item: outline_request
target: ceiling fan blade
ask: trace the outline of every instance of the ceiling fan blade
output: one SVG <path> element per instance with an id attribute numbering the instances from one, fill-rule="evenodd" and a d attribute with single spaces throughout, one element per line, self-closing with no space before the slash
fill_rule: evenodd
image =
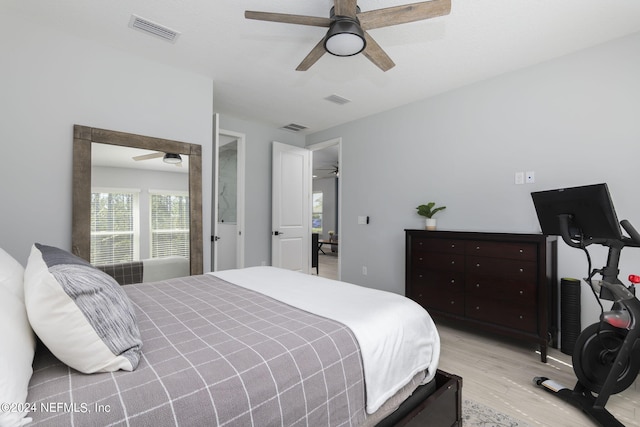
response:
<path id="1" fill-rule="evenodd" d="M 332 21 L 328 18 L 307 16 L 303 15 L 298 15 L 266 12 L 250 11 L 245 11 L 245 18 L 249 19 L 276 22 L 323 27 L 329 27 Z"/>
<path id="2" fill-rule="evenodd" d="M 296 69 L 296 71 L 305 71 L 309 69 L 313 65 L 323 56 L 326 51 L 324 47 L 324 38 L 320 40 L 320 41 L 303 60 Z"/>
<path id="3" fill-rule="evenodd" d="M 395 63 L 391 59 L 384 51 L 376 41 L 366 32 L 365 33 L 366 47 L 363 53 L 366 57 L 383 71 L 387 71 L 395 66 Z"/>
<path id="4" fill-rule="evenodd" d="M 380 9 L 358 13 L 357 16 L 364 31 L 367 30 L 422 20 L 432 18 L 449 14 L 451 9 L 451 0 L 432 0 L 422 2 Z"/>
<path id="5" fill-rule="evenodd" d="M 336 16 L 347 16 L 352 18 L 356 17 L 357 0 L 335 0 L 335 7 L 334 11 Z"/>
<path id="6" fill-rule="evenodd" d="M 153 153 L 142 155 L 132 157 L 132 159 L 136 161 L 147 160 L 162 157 L 164 157 L 165 153 L 161 152 L 155 152 L 157 153 Z"/>

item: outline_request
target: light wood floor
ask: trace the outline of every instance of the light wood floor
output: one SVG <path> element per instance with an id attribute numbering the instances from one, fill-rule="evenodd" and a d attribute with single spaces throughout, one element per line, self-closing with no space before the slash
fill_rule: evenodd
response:
<path id="1" fill-rule="evenodd" d="M 536 345 L 479 332 L 439 322 L 437 326 L 441 340 L 441 354 L 439 368 L 463 378 L 462 396 L 491 407 L 521 420 L 533 427 L 578 427 L 595 425 L 588 417 L 579 410 L 532 383 L 535 376 L 548 377 L 570 388 L 574 388 L 576 380 L 571 363 L 571 357 L 551 347 L 548 352 L 548 362 L 543 365 Z M 634 384 L 625 391 L 610 398 L 606 406 L 625 426 L 640 426 L 640 381 L 636 380 Z M 337 255 L 319 255 L 319 275 L 337 280 Z"/>
<path id="2" fill-rule="evenodd" d="M 326 255 L 320 253 L 318 257 L 319 258 L 317 274 L 319 276 L 331 279 L 338 280 L 338 257 L 337 253 L 332 253 L 327 251 Z M 311 270 L 312 274 L 316 274 L 316 269 L 314 268 Z"/>
<path id="3" fill-rule="evenodd" d="M 534 385 L 532 381 L 535 376 L 543 376 L 553 379 L 570 388 L 574 387 L 576 381 L 571 364 L 571 357 L 555 349 L 550 349 L 547 363 L 543 365 L 535 345 L 494 337 L 485 333 L 474 332 L 438 322 L 437 326 L 441 337 L 441 348 L 440 369 L 459 375 L 463 378 L 462 396 L 484 404 L 517 418 L 533 426 L 568 427 L 595 425 L 584 413 L 546 391 Z M 634 384 L 625 391 L 610 398 L 606 406 L 625 426 L 640 426 L 640 383 L 637 379 Z"/>

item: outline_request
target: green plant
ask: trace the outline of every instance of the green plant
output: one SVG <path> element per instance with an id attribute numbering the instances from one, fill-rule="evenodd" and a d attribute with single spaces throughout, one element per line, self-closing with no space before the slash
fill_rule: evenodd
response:
<path id="1" fill-rule="evenodd" d="M 427 205 L 423 204 L 417 207 L 417 212 L 418 214 L 427 218 L 432 218 L 434 214 L 442 210 L 446 209 L 446 206 L 436 207 L 434 209 L 435 203 L 436 202 L 429 202 Z"/>

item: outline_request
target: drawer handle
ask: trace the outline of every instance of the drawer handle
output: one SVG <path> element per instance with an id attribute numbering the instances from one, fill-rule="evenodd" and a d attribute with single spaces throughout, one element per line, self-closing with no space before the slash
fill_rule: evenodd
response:
<path id="1" fill-rule="evenodd" d="M 453 284 L 455 284 L 455 279 L 452 279 L 450 283 Z"/>
<path id="2" fill-rule="evenodd" d="M 524 272 L 524 270 L 525 269 L 521 268 L 519 270 L 520 273 Z"/>
<path id="3" fill-rule="evenodd" d="M 418 260 L 421 261 L 424 259 L 421 257 L 419 257 Z"/>
<path id="4" fill-rule="evenodd" d="M 478 263 L 477 262 L 476 267 L 480 267 L 480 264 Z"/>
<path id="5" fill-rule="evenodd" d="M 423 242 L 418 242 L 418 243 L 421 247 L 423 244 Z"/>
<path id="6" fill-rule="evenodd" d="M 479 288 L 480 286 L 480 285 L 478 282 L 476 285 L 476 288 Z"/>
<path id="7" fill-rule="evenodd" d="M 520 295 L 523 295 L 524 293 L 523 289 L 522 291 L 521 289 L 519 292 Z"/>
<path id="8" fill-rule="evenodd" d="M 524 250 L 522 249 L 519 250 L 520 253 L 524 253 Z"/>
<path id="9" fill-rule="evenodd" d="M 420 273 L 418 277 L 420 278 L 423 278 L 423 275 L 421 274 Z"/>
<path id="10" fill-rule="evenodd" d="M 476 306 L 476 310 L 480 310 L 480 307 L 478 306 Z"/>
<path id="11" fill-rule="evenodd" d="M 454 265 L 455 263 L 455 261 L 451 261 L 451 265 Z"/>
<path id="12" fill-rule="evenodd" d="M 519 317 L 520 320 L 523 320 L 524 318 L 523 314 L 522 316 L 521 314 Z"/>
<path id="13" fill-rule="evenodd" d="M 451 248 L 455 248 L 455 244 L 451 244 Z"/>
<path id="14" fill-rule="evenodd" d="M 456 304 L 455 303 L 455 301 L 453 300 L 449 303 L 452 305 Z"/>

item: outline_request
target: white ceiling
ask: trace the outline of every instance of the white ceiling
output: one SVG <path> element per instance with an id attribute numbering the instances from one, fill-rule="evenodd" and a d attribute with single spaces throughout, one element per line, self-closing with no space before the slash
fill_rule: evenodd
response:
<path id="1" fill-rule="evenodd" d="M 0 9 L 6 13 L 18 13 L 44 24 L 157 61 L 209 76 L 214 82 L 214 111 L 245 119 L 256 120 L 279 127 L 291 123 L 307 126 L 309 132 L 317 131 L 554 58 L 632 33 L 640 31 L 640 0 L 452 0 L 452 11 L 448 16 L 370 31 L 370 35 L 380 44 L 397 65 L 385 74 L 363 56 L 340 58 L 326 54 L 307 72 L 297 72 L 295 68 L 326 32 L 324 28 L 248 20 L 243 17 L 245 9 L 328 17 L 332 0 L 189 0 L 3 0 Z M 129 28 L 128 24 L 132 13 L 181 32 L 176 44 L 172 44 Z M 363 11 L 405 4 L 412 0 L 360 0 L 359 5 Z M 353 101 L 346 105 L 336 105 L 323 99 L 333 93 Z"/>

